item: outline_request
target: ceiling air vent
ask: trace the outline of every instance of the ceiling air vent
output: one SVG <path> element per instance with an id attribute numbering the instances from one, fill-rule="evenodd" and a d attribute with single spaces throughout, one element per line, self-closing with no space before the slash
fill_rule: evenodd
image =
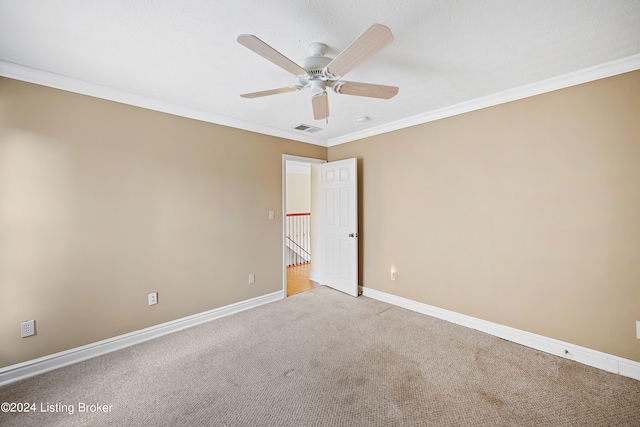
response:
<path id="1" fill-rule="evenodd" d="M 308 133 L 314 133 L 322 130 L 323 129 L 319 128 L 309 125 L 304 124 L 300 124 L 296 126 L 293 129 L 301 131 Z"/>

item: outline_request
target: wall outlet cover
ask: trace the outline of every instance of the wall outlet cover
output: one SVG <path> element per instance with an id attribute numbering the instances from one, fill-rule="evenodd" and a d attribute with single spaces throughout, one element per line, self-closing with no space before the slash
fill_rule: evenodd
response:
<path id="1" fill-rule="evenodd" d="M 149 306 L 157 304 L 158 299 L 157 297 L 157 293 L 155 292 L 148 294 L 148 304 Z"/>
<path id="2" fill-rule="evenodd" d="M 31 336 L 35 334 L 35 321 L 33 320 L 29 320 L 27 321 L 21 322 L 21 336 L 22 338 Z"/>

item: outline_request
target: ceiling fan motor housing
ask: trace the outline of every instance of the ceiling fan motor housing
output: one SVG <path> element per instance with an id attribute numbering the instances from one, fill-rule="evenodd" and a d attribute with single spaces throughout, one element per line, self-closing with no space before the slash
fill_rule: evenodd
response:
<path id="1" fill-rule="evenodd" d="M 332 59 L 324 56 L 309 56 L 300 61 L 298 64 L 303 68 L 313 77 L 318 76 L 318 77 L 322 76 L 322 70 L 330 63 Z"/>
<path id="2" fill-rule="evenodd" d="M 312 92 L 312 93 L 316 94 L 323 93 L 325 90 L 326 83 L 322 80 L 318 79 L 312 79 L 309 83 L 310 88 Z"/>
<path id="3" fill-rule="evenodd" d="M 323 70 L 333 59 L 320 55 L 316 55 L 303 58 L 298 64 L 308 72 L 308 75 L 300 76 L 299 79 L 300 84 L 304 86 L 309 86 L 314 94 L 316 94 L 324 92 L 327 85 L 327 79 L 323 73 Z M 323 50 L 318 48 L 315 51 L 319 53 L 326 51 L 326 45 L 319 43 L 313 43 L 310 45 L 310 51 L 314 52 L 311 46 L 320 45 L 324 46 Z"/>

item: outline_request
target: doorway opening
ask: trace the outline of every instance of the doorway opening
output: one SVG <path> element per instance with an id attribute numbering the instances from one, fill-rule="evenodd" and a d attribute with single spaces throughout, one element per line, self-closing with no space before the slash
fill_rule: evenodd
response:
<path id="1" fill-rule="evenodd" d="M 288 297 L 320 286 L 320 258 L 319 241 L 316 237 L 320 237 L 318 215 L 313 215 L 320 212 L 319 190 L 320 174 L 320 165 L 324 160 L 283 155 L 283 247 L 284 251 L 283 258 L 284 269 L 283 274 L 285 295 Z"/>
<path id="2" fill-rule="evenodd" d="M 355 297 L 359 296 L 358 247 L 358 162 L 356 158 L 352 158 L 328 162 L 322 160 L 283 155 L 282 173 L 283 177 L 282 224 L 283 228 L 282 239 L 283 259 L 282 266 L 284 296 L 288 294 L 287 277 L 287 266 L 290 253 L 296 251 L 297 246 L 290 243 L 286 231 L 288 181 L 287 176 L 287 162 L 310 163 L 309 215 L 310 225 L 309 279 Z"/>

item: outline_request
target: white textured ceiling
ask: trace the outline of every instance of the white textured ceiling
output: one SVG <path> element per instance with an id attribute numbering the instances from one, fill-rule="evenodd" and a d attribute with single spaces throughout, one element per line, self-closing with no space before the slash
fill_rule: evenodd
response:
<path id="1" fill-rule="evenodd" d="M 0 75 L 16 78 L 251 130 L 324 145 L 333 144 L 423 121 L 432 113 L 542 81 L 611 63 L 624 63 L 623 70 L 640 68 L 640 1 L 636 0 L 492 0 L 443 1 L 427 0 L 305 0 L 254 1 L 250 0 L 109 0 L 0 0 Z M 238 34 L 252 33 L 296 62 L 308 55 L 307 44 L 318 41 L 328 44 L 328 56 L 334 57 L 372 23 L 382 23 L 392 30 L 395 41 L 345 76 L 346 80 L 399 86 L 400 92 L 391 101 L 329 93 L 330 115 L 328 122 L 313 120 L 309 91 L 294 92 L 255 99 L 242 99 L 238 94 L 295 85 L 295 77 L 235 42 Z M 323 129 L 311 135 L 291 129 L 302 122 Z M 363 124 L 355 120 L 363 115 L 372 119 Z"/>

